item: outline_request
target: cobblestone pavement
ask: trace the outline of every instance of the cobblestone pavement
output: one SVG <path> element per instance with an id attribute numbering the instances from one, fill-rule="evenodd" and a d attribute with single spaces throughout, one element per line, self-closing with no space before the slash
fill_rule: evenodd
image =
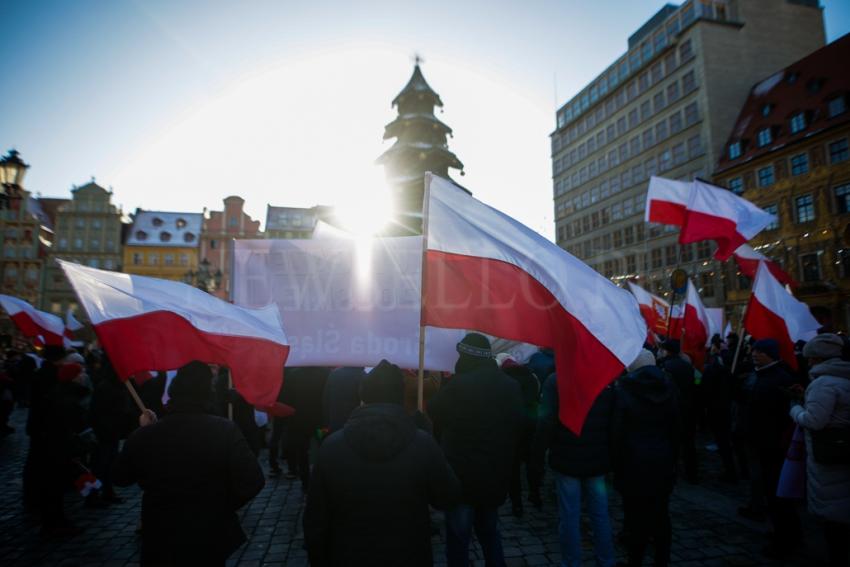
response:
<path id="1" fill-rule="evenodd" d="M 139 518 L 140 492 L 136 487 L 118 490 L 126 501 L 105 509 L 86 509 L 77 494 L 69 492 L 66 498 L 67 515 L 85 530 L 81 536 L 62 539 L 43 539 L 39 537 L 37 519 L 23 510 L 21 504 L 21 473 L 28 441 L 23 432 L 25 410 L 15 410 L 12 420 L 17 432 L 0 440 L 0 565 L 121 566 L 137 565 L 139 540 L 135 532 Z M 736 507 L 746 500 L 746 484 L 730 485 L 715 480 L 719 473 L 719 457 L 701 448 L 701 484 L 678 483 L 671 501 L 673 528 L 673 565 L 691 566 L 702 565 L 823 565 L 823 544 L 816 522 L 810 517 L 803 515 L 807 543 L 792 562 L 770 562 L 760 555 L 768 525 L 738 518 Z M 228 566 L 298 566 L 307 564 L 301 529 L 303 498 L 299 482 L 280 478 L 268 480 L 262 492 L 239 513 L 249 541 L 228 560 Z M 509 504 L 501 512 L 503 543 L 508 566 L 558 565 L 560 560 L 557 532 L 557 512 L 551 478 L 548 474 L 542 510 L 527 507 L 525 516 L 519 519 L 511 517 Z M 610 507 L 616 533 L 622 529 L 622 505 L 613 490 Z M 444 532 L 439 533 L 433 540 L 435 564 L 444 565 Z M 585 537 L 585 565 L 593 565 L 590 541 Z M 473 544 L 474 565 L 484 565 L 480 548 Z M 434 521 L 442 527 L 441 515 L 434 513 Z M 618 548 L 619 559 L 623 560 L 622 549 Z"/>

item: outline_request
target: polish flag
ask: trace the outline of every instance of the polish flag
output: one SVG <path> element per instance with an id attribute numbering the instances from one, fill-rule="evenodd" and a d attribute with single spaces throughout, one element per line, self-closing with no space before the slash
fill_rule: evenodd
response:
<path id="1" fill-rule="evenodd" d="M 628 283 L 629 289 L 635 297 L 638 303 L 640 311 L 648 327 L 652 332 L 664 335 L 667 333 L 667 325 L 670 312 L 670 304 L 662 298 L 647 291 L 643 288 L 629 281 Z"/>
<path id="2" fill-rule="evenodd" d="M 685 219 L 685 214 L 692 187 L 692 182 L 679 181 L 653 176 L 650 179 L 647 196 L 645 216 L 645 221 L 650 222 L 671 225 L 682 226 Z"/>
<path id="3" fill-rule="evenodd" d="M 718 260 L 723 261 L 730 257 L 735 250 L 752 238 L 767 226 L 776 220 L 776 216 L 761 209 L 752 203 L 736 195 L 728 190 L 695 180 L 688 200 L 685 221 L 680 232 L 679 243 L 684 244 L 706 240 L 716 240 L 718 247 L 714 257 Z"/>
<path id="4" fill-rule="evenodd" d="M 250 404 L 262 407 L 275 404 L 282 382 L 283 366 L 289 350 L 277 307 L 272 305 L 259 309 L 246 309 L 221 300 L 194 287 L 178 282 L 95 269 L 57 259 L 74 289 L 97 335 L 119 376 L 125 380 L 135 374 L 149 370 L 178 368 L 194 360 L 230 367 L 235 388 Z"/>
<path id="5" fill-rule="evenodd" d="M 812 315 L 807 305 L 795 299 L 770 271 L 766 264 L 762 262 L 758 268 L 744 319 L 744 328 L 756 339 L 772 338 L 779 342 L 781 358 L 793 368 L 798 368 L 794 353 L 794 344 L 799 340 L 809 340 L 816 334 L 821 325 Z"/>
<path id="6" fill-rule="evenodd" d="M 15 297 L 0 294 L 0 303 L 22 334 L 27 337 L 42 345 L 63 345 L 64 324 L 61 318 L 55 315 L 38 310 L 27 302 Z"/>
<path id="7" fill-rule="evenodd" d="M 74 340 L 74 332 L 75 332 L 83 328 L 83 324 L 78 321 L 73 315 L 72 309 L 69 307 L 66 312 L 65 323 L 65 327 L 63 332 L 64 338 L 64 343 L 66 347 L 83 347 L 85 342 Z"/>
<path id="8" fill-rule="evenodd" d="M 576 433 L 580 432 L 587 412 L 600 391 L 637 357 L 648 334 L 635 298 L 556 245 L 510 217 L 480 202 L 447 180 L 428 174 L 426 181 L 426 243 L 422 324 L 441 328 L 472 329 L 491 335 L 554 349 L 558 378 L 561 422 Z"/>
<path id="9" fill-rule="evenodd" d="M 671 307 L 671 312 L 669 322 L 669 327 L 667 335 L 668 338 L 673 339 L 680 340 L 682 336 L 684 315 L 684 308 L 682 304 L 676 304 Z"/>
<path id="10" fill-rule="evenodd" d="M 797 282 L 774 261 L 754 249 L 748 244 L 742 244 L 734 253 L 735 260 L 741 272 L 751 279 L 754 279 L 757 271 L 759 262 L 764 262 L 770 271 L 778 281 L 784 285 L 788 285 L 793 288 L 797 286 Z"/>
<path id="11" fill-rule="evenodd" d="M 689 279 L 686 295 L 686 300 L 684 308 L 683 327 L 683 332 L 681 345 L 682 351 L 689 355 L 695 368 L 700 371 L 703 369 L 706 353 L 706 349 L 710 341 L 712 324 L 708 313 L 702 302 L 697 289 L 693 282 Z"/>

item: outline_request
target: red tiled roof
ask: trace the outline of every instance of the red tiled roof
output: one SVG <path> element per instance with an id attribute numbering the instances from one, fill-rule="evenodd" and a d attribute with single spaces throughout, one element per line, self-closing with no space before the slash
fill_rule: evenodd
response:
<path id="1" fill-rule="evenodd" d="M 807 138 L 826 129 L 850 121 L 850 109 L 832 118 L 829 117 L 828 102 L 838 97 L 844 97 L 845 107 L 850 107 L 850 74 L 847 70 L 850 59 L 850 35 L 849 33 L 754 85 L 738 117 L 717 164 L 717 173 Z M 801 112 L 805 113 L 806 125 L 801 131 L 792 134 L 790 124 L 792 117 Z M 766 128 L 771 128 L 772 141 L 762 147 L 758 147 L 758 133 Z M 737 142 L 742 142 L 742 153 L 734 159 L 729 159 L 729 146 Z"/>

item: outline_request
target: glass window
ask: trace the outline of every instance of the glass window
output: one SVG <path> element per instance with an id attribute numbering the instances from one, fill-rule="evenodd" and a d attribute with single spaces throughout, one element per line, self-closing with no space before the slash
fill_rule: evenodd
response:
<path id="1" fill-rule="evenodd" d="M 728 156 L 731 161 L 741 156 L 742 150 L 741 142 L 740 141 L 732 143 L 728 147 Z"/>
<path id="2" fill-rule="evenodd" d="M 639 153 L 641 148 L 640 143 L 640 136 L 635 136 L 631 138 L 629 146 L 630 155 L 635 156 Z"/>
<path id="3" fill-rule="evenodd" d="M 664 97 L 664 91 L 660 91 L 654 95 L 653 100 L 653 112 L 656 113 L 660 112 L 665 106 Z"/>
<path id="4" fill-rule="evenodd" d="M 696 88 L 695 78 L 694 71 L 690 70 L 682 76 L 682 89 L 683 93 L 688 93 Z"/>
<path id="5" fill-rule="evenodd" d="M 702 155 L 701 135 L 697 134 L 697 135 L 690 137 L 687 142 L 688 146 L 688 153 L 690 158 L 692 159 L 698 156 Z"/>
<path id="6" fill-rule="evenodd" d="M 665 56 L 664 60 L 665 74 L 668 75 L 672 73 L 677 67 L 676 56 L 675 51 L 671 51 L 668 55 Z"/>
<path id="7" fill-rule="evenodd" d="M 174 264 L 174 255 L 171 253 L 168 253 L 164 254 L 164 265 L 169 266 L 175 265 Z"/>
<path id="8" fill-rule="evenodd" d="M 684 112 L 685 120 L 685 125 L 689 126 L 695 123 L 699 120 L 699 116 L 697 102 L 695 101 L 685 106 Z"/>
<path id="9" fill-rule="evenodd" d="M 766 187 L 771 185 L 775 183 L 774 169 L 773 165 L 768 165 L 768 166 L 758 169 L 758 181 L 759 187 Z"/>
<path id="10" fill-rule="evenodd" d="M 649 87 L 650 80 L 649 77 L 649 72 L 643 72 L 639 77 L 638 82 L 639 88 L 639 92 L 642 93 L 646 91 Z"/>
<path id="11" fill-rule="evenodd" d="M 133 253 L 132 257 L 132 261 L 133 265 L 140 265 L 143 263 L 143 259 L 142 261 L 143 255 L 140 253 Z"/>
<path id="12" fill-rule="evenodd" d="M 651 79 L 653 84 L 657 84 L 662 78 L 662 65 L 660 61 L 653 65 L 650 72 L 651 74 Z M 663 38 L 663 35 L 659 36 Z"/>
<path id="13" fill-rule="evenodd" d="M 828 103 L 828 109 L 829 117 L 831 118 L 844 113 L 846 110 L 846 102 L 844 96 L 840 96 L 830 100 Z"/>
<path id="14" fill-rule="evenodd" d="M 735 177 L 728 180 L 728 188 L 735 194 L 740 196 L 743 192 L 743 182 L 741 177 Z"/>
<path id="15" fill-rule="evenodd" d="M 618 119 L 616 125 L 617 133 L 618 137 L 619 135 L 623 135 L 626 131 L 626 118 L 623 116 Z"/>
<path id="16" fill-rule="evenodd" d="M 74 241 L 74 249 L 79 250 L 83 249 L 83 240 L 80 238 L 75 238 Z"/>
<path id="17" fill-rule="evenodd" d="M 704 272 L 700 274 L 700 285 L 703 297 L 709 298 L 714 297 L 715 294 L 714 277 L 711 272 Z"/>
<path id="18" fill-rule="evenodd" d="M 848 160 L 848 139 L 845 138 L 829 144 L 830 163 L 834 164 Z"/>
<path id="19" fill-rule="evenodd" d="M 646 176 L 648 178 L 656 174 L 656 167 L 657 166 L 655 157 L 651 157 L 645 161 L 644 167 Z"/>
<path id="20" fill-rule="evenodd" d="M 803 154 L 799 154 L 791 158 L 791 173 L 795 176 L 804 174 L 808 172 L 808 155 L 804 153 Z"/>
<path id="21" fill-rule="evenodd" d="M 819 254 L 814 253 L 812 254 L 807 254 L 800 256 L 800 262 L 803 282 L 816 282 L 821 280 Z"/>
<path id="22" fill-rule="evenodd" d="M 159 263 L 159 254 L 157 253 L 148 253 L 148 264 L 152 266 L 157 266 Z"/>
<path id="23" fill-rule="evenodd" d="M 681 61 L 685 61 L 693 56 L 692 43 L 690 39 L 688 39 L 681 43 L 679 50 L 679 58 Z"/>
<path id="24" fill-rule="evenodd" d="M 663 120 L 655 125 L 655 137 L 657 142 L 663 141 L 668 136 L 667 121 Z"/>
<path id="25" fill-rule="evenodd" d="M 673 165 L 679 165 L 685 162 L 686 160 L 685 146 L 684 143 L 678 143 L 673 146 L 672 151 Z"/>
<path id="26" fill-rule="evenodd" d="M 710 257 L 712 253 L 711 241 L 707 240 L 697 242 L 697 257 L 700 259 L 706 259 Z"/>
<path id="27" fill-rule="evenodd" d="M 665 262 L 667 266 L 673 266 L 677 264 L 677 251 L 675 245 L 669 245 L 665 247 Z"/>
<path id="28" fill-rule="evenodd" d="M 758 131 L 757 136 L 757 143 L 759 147 L 764 147 L 768 145 L 772 142 L 772 133 L 770 127 L 762 129 Z"/>
<path id="29" fill-rule="evenodd" d="M 607 126 L 606 130 L 606 134 L 607 142 L 610 143 L 613 141 L 616 135 L 615 128 L 615 124 L 612 123 Z"/>
<path id="30" fill-rule="evenodd" d="M 628 125 L 630 129 L 636 127 L 638 123 L 638 109 L 634 109 L 628 113 Z"/>
<path id="31" fill-rule="evenodd" d="M 671 135 L 677 133 L 682 130 L 682 120 L 681 115 L 678 111 L 674 113 L 669 117 L 670 125 L 670 131 Z"/>
<path id="32" fill-rule="evenodd" d="M 673 102 L 679 98 L 680 94 L 679 86 L 678 82 L 674 82 L 669 84 L 667 88 L 667 98 L 668 104 Z"/>
<path id="33" fill-rule="evenodd" d="M 650 101 L 647 100 L 642 103 L 640 107 L 640 111 L 641 121 L 645 121 L 645 120 L 649 119 L 652 113 Z"/>
<path id="34" fill-rule="evenodd" d="M 100 219 L 93 219 L 92 222 L 92 228 L 96 229 L 100 229 L 102 225 L 102 223 Z"/>
<path id="35" fill-rule="evenodd" d="M 659 171 L 664 172 L 671 168 L 671 153 L 669 149 L 662 151 L 659 157 Z"/>
<path id="36" fill-rule="evenodd" d="M 796 218 L 797 222 L 801 223 L 813 221 L 815 217 L 814 200 L 812 194 L 802 196 L 795 198 Z"/>
<path id="37" fill-rule="evenodd" d="M 662 250 L 658 248 L 651 250 L 651 264 L 653 269 L 657 269 L 662 267 Z"/>
<path id="38" fill-rule="evenodd" d="M 778 212 L 778 204 L 772 204 L 763 207 L 763 210 L 771 214 L 775 215 L 776 220 L 771 223 L 765 227 L 765 230 L 775 230 L 779 228 L 780 224 L 780 220 Z"/>
<path id="39" fill-rule="evenodd" d="M 805 129 L 806 126 L 805 115 L 803 112 L 798 112 L 792 116 L 790 123 L 791 134 L 795 134 Z"/>
<path id="40" fill-rule="evenodd" d="M 841 213 L 846 213 L 850 212 L 850 182 L 836 187 L 835 186 L 836 208 L 836 212 Z"/>
<path id="41" fill-rule="evenodd" d="M 642 144 L 645 150 L 650 147 L 654 144 L 654 130 L 651 128 L 649 128 L 643 132 L 642 137 Z"/>

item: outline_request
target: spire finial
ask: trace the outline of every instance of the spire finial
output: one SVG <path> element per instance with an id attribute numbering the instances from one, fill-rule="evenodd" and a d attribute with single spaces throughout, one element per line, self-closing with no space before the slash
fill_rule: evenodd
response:
<path id="1" fill-rule="evenodd" d="M 424 63 L 424 59 L 421 57 L 419 53 L 414 53 L 413 59 L 416 66 L 420 66 L 420 63 Z"/>

